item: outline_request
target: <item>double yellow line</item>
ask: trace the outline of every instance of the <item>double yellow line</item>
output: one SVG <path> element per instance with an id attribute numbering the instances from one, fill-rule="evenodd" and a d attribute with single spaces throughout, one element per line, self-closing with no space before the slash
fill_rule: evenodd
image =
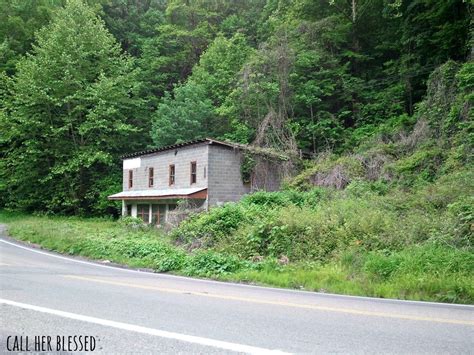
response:
<path id="1" fill-rule="evenodd" d="M 466 325 L 474 326 L 474 321 L 442 318 L 438 318 L 418 316 L 381 312 L 377 312 L 344 308 L 330 307 L 279 301 L 274 301 L 236 296 L 224 295 L 201 292 L 159 287 L 108 280 L 91 277 L 87 277 L 72 275 L 65 275 L 66 278 L 118 286 L 177 294 L 184 294 L 210 298 L 250 303 L 278 306 L 291 307 L 295 308 L 331 312 L 377 317 L 381 317 L 397 319 L 443 323 Z"/>

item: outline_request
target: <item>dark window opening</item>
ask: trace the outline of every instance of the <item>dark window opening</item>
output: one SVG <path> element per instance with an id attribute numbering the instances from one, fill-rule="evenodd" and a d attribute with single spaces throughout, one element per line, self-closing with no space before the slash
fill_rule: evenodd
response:
<path id="1" fill-rule="evenodd" d="M 129 170 L 128 179 L 129 177 L 128 182 L 128 187 L 130 190 L 133 186 L 133 170 Z"/>
<path id="2" fill-rule="evenodd" d="M 137 206 L 137 217 L 142 219 L 144 222 L 148 224 L 149 222 L 149 205 L 145 204 L 140 204 L 138 205 Z"/>
<path id="3" fill-rule="evenodd" d="M 197 164 L 194 160 L 194 162 L 191 162 L 191 177 L 190 175 L 191 184 L 193 184 L 197 182 Z"/>
<path id="4" fill-rule="evenodd" d="M 157 224 L 164 225 L 165 221 L 166 213 L 166 205 L 162 204 L 156 204 L 152 205 L 152 222 L 153 224 Z"/>
<path id="5" fill-rule="evenodd" d="M 132 205 L 128 205 L 126 206 L 127 216 L 131 216 L 132 214 Z"/>
<path id="6" fill-rule="evenodd" d="M 154 168 L 150 167 L 149 170 L 149 187 L 153 187 L 154 183 Z"/>
<path id="7" fill-rule="evenodd" d="M 169 168 L 169 184 L 170 186 L 175 184 L 175 165 L 170 165 Z"/>

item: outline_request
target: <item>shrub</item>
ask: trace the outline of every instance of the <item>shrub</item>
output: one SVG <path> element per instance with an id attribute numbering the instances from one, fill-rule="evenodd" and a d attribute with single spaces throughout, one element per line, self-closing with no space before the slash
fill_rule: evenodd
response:
<path id="1" fill-rule="evenodd" d="M 180 270 L 185 266 L 187 256 L 185 252 L 181 250 L 170 248 L 163 252 L 164 253 L 156 254 L 153 257 L 152 266 L 155 271 L 159 272 L 163 272 Z"/>
<path id="2" fill-rule="evenodd" d="M 384 280 L 388 279 L 395 272 L 399 269 L 402 258 L 397 254 L 391 254 L 387 255 L 383 252 L 370 252 L 366 257 L 365 262 L 363 266 L 363 271 L 368 274 L 375 276 Z"/>
<path id="3" fill-rule="evenodd" d="M 388 191 L 388 186 L 386 182 L 378 180 L 374 182 L 370 182 L 363 180 L 358 179 L 353 181 L 349 184 L 345 190 L 347 196 L 358 197 L 363 197 L 369 195 L 385 195 Z"/>
<path id="4" fill-rule="evenodd" d="M 403 186 L 411 186 L 415 181 L 423 182 L 430 182 L 434 180 L 443 160 L 442 151 L 437 147 L 428 147 L 428 148 L 416 150 L 414 153 L 395 162 L 387 166 L 386 168 L 390 175 L 394 175 Z"/>
<path id="5" fill-rule="evenodd" d="M 311 167 L 293 179 L 289 184 L 290 187 L 303 190 L 307 190 L 316 185 L 317 186 L 331 187 L 341 189 L 347 186 L 353 179 L 364 177 L 364 169 L 361 158 L 360 160 L 358 156 L 345 156 L 337 157 L 333 155 L 326 155 L 328 156 L 323 156 Z"/>
<path id="6" fill-rule="evenodd" d="M 198 251 L 192 255 L 187 259 L 184 271 L 185 274 L 195 276 L 200 276 L 213 277 L 232 273 L 237 271 L 248 265 L 240 259 L 235 256 L 224 255 L 213 251 Z"/>
<path id="7" fill-rule="evenodd" d="M 249 205 L 253 204 L 256 205 L 269 207 L 284 206 L 290 204 L 290 199 L 288 194 L 283 192 L 269 192 L 260 191 L 244 196 L 241 202 L 243 204 Z"/>
<path id="8" fill-rule="evenodd" d="M 233 203 L 228 203 L 221 207 L 212 208 L 209 212 L 197 214 L 192 216 L 187 220 L 182 222 L 179 227 L 173 230 L 170 234 L 171 238 L 180 243 L 186 244 L 190 244 L 197 240 L 207 246 L 211 246 L 218 240 L 231 233 L 236 230 L 239 225 L 247 220 L 245 212 L 241 205 Z"/>
<path id="9" fill-rule="evenodd" d="M 124 216 L 119 219 L 119 223 L 123 226 L 128 228 L 142 230 L 147 228 L 147 226 L 143 221 L 142 219 L 134 217 L 128 216 Z"/>

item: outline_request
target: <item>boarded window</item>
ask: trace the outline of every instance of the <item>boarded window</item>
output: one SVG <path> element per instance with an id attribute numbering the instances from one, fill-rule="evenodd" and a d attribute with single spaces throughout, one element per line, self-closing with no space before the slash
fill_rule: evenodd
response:
<path id="1" fill-rule="evenodd" d="M 141 219 L 146 223 L 149 223 L 149 205 L 147 204 L 141 204 L 137 205 L 137 217 Z"/>
<path id="2" fill-rule="evenodd" d="M 166 211 L 166 205 L 162 204 L 156 204 L 152 205 L 152 223 L 154 224 L 158 224 L 162 225 L 165 223 Z"/>
<path id="3" fill-rule="evenodd" d="M 197 163 L 194 161 L 195 162 L 191 162 L 190 173 L 190 180 L 191 184 L 192 184 L 196 183 L 197 179 Z"/>
<path id="4" fill-rule="evenodd" d="M 129 189 L 133 188 L 133 170 L 129 170 L 128 179 L 128 187 Z"/>
<path id="5" fill-rule="evenodd" d="M 169 184 L 170 186 L 175 184 L 175 165 L 170 165 L 169 168 Z"/>
<path id="6" fill-rule="evenodd" d="M 155 168 L 151 167 L 149 169 L 149 187 L 153 187 L 154 183 L 154 169 Z"/>

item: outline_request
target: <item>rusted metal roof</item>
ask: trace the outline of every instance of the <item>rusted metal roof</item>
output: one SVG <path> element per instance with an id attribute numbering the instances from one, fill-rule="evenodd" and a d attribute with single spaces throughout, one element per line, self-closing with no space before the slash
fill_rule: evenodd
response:
<path id="1" fill-rule="evenodd" d="M 147 155 L 163 151 L 175 149 L 191 145 L 204 143 L 211 144 L 215 144 L 225 146 L 236 149 L 241 149 L 244 145 L 229 142 L 225 142 L 209 138 L 203 138 L 205 139 L 200 139 L 176 144 L 163 147 L 146 150 L 138 152 L 131 153 L 121 156 L 122 159 L 127 159 L 140 156 Z"/>

